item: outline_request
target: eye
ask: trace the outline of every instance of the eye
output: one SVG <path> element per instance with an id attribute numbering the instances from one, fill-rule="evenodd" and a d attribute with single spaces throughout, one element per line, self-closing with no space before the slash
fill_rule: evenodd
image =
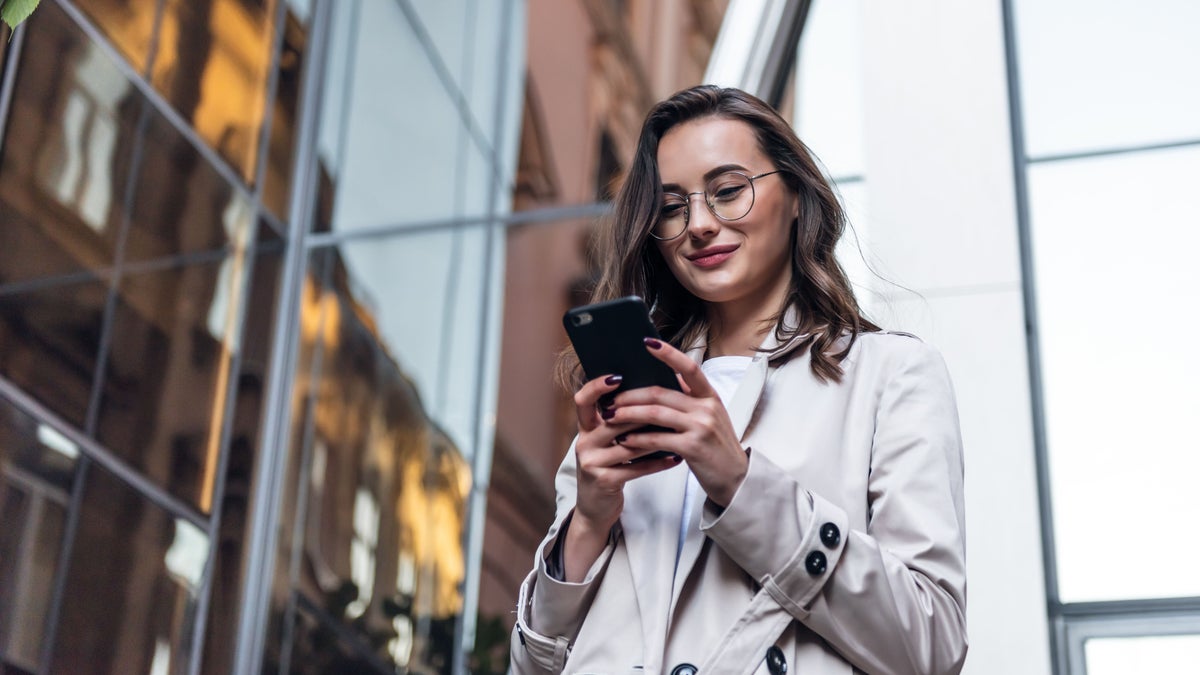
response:
<path id="1" fill-rule="evenodd" d="M 729 202 L 738 198 L 744 191 L 748 187 L 748 183 L 739 177 L 733 177 L 720 179 L 710 186 L 708 193 L 715 202 Z"/>
<path id="2" fill-rule="evenodd" d="M 687 203 L 679 199 L 667 199 L 661 204 L 659 215 L 661 219 L 669 219 L 682 217 Z"/>

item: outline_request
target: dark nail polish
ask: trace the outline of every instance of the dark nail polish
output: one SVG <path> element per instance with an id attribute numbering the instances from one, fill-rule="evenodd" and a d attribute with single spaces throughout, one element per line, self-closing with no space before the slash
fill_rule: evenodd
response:
<path id="1" fill-rule="evenodd" d="M 602 418 L 607 420 L 612 418 L 615 414 L 615 409 L 611 408 L 602 408 L 600 412 Z"/>
<path id="2" fill-rule="evenodd" d="M 672 455 L 670 458 L 673 463 L 678 464 L 682 461 L 682 457 L 678 455 Z"/>
<path id="3" fill-rule="evenodd" d="M 614 375 L 616 374 L 607 376 L 603 383 L 610 386 L 619 384 L 623 381 L 623 377 L 620 375 Z"/>
<path id="4" fill-rule="evenodd" d="M 658 349 L 662 347 L 662 342 L 657 339 L 649 337 L 645 337 L 644 340 L 645 345 L 652 349 Z"/>
<path id="5" fill-rule="evenodd" d="M 620 444 L 624 442 L 627 438 L 627 434 L 622 434 L 618 435 L 614 440 L 617 444 Z"/>

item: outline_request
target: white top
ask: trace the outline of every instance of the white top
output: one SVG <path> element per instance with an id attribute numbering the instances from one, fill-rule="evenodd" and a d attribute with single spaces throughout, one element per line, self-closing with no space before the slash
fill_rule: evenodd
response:
<path id="1" fill-rule="evenodd" d="M 728 407 L 752 360 L 750 356 L 734 356 L 716 356 L 701 363 L 702 371 L 724 405 Z M 697 480 L 688 467 L 688 477 L 685 488 L 677 547 L 677 564 L 686 536 L 690 513 L 697 494 L 702 492 Z"/>

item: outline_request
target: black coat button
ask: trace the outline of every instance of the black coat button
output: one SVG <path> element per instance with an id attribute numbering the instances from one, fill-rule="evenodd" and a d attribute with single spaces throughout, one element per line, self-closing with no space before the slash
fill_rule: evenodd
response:
<path id="1" fill-rule="evenodd" d="M 832 549 L 837 547 L 841 541 L 839 528 L 834 523 L 826 523 L 820 527 L 820 539 L 825 546 Z"/>
<path id="2" fill-rule="evenodd" d="M 808 555 L 805 560 L 806 569 L 811 575 L 818 576 L 824 573 L 827 567 L 827 560 L 825 555 L 820 551 L 811 551 Z"/>
<path id="3" fill-rule="evenodd" d="M 681 663 L 673 668 L 670 675 L 696 675 L 698 671 L 697 667 L 688 663 Z"/>
<path id="4" fill-rule="evenodd" d="M 766 653 L 766 661 L 769 672 L 773 675 L 786 675 L 788 668 L 786 658 L 782 650 L 777 646 L 771 646 Z"/>

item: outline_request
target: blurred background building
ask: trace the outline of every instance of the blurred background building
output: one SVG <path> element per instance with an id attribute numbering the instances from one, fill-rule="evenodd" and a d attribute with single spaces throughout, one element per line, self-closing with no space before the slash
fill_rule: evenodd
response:
<path id="1" fill-rule="evenodd" d="M 1200 659 L 1200 503 L 1194 496 L 1200 458 L 1190 426 L 1200 408 L 1200 358 L 1191 347 L 1200 277 L 1190 253 L 1200 242 L 1200 6 L 1190 0 L 1130 3 L 1051 0 L 893 3 L 831 0 L 46 0 L 0 51 L 0 673 L 503 673 L 516 588 L 553 513 L 552 475 L 574 432 L 569 396 L 550 382 L 564 309 L 583 300 L 595 271 L 587 240 L 618 184 L 646 109 L 676 89 L 704 81 L 744 86 L 778 106 L 822 160 L 850 210 L 854 232 L 840 251 L 872 316 L 888 327 L 914 331 L 943 350 L 957 385 L 967 453 L 970 674 L 1189 672 Z"/>

